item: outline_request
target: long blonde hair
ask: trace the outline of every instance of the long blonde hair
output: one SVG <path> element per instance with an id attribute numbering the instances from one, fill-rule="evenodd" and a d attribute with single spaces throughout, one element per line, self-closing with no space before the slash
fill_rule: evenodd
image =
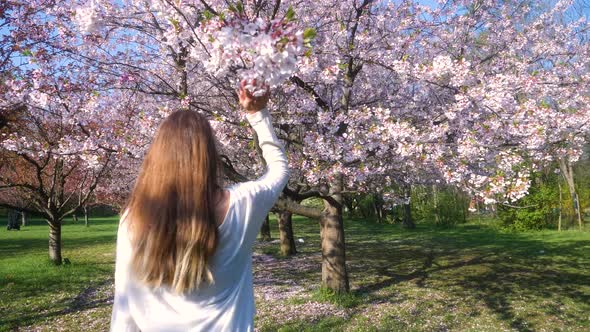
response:
<path id="1" fill-rule="evenodd" d="M 138 279 L 152 287 L 167 286 L 177 293 L 189 292 L 198 288 L 203 282 L 212 283 L 213 279 L 209 266 L 210 260 L 215 251 L 218 242 L 217 225 L 215 219 L 215 199 L 219 190 L 217 168 L 218 156 L 216 151 L 214 134 L 207 119 L 197 112 L 184 110 L 174 112 L 166 118 L 160 126 L 143 162 L 140 173 L 127 205 L 133 248 L 132 267 Z"/>

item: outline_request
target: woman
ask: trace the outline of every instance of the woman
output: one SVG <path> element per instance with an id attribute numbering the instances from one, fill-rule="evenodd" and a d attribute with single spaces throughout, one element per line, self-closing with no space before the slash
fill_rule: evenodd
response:
<path id="1" fill-rule="evenodd" d="M 110 331 L 252 331 L 255 311 L 252 278 L 252 248 L 261 225 L 288 180 L 288 163 L 281 144 L 275 135 L 266 106 L 269 96 L 253 97 L 241 84 L 240 102 L 252 127 L 256 131 L 267 167 L 266 173 L 256 181 L 242 183 L 223 189 L 218 186 L 217 157 L 213 132 L 207 120 L 196 112 L 180 111 L 173 113 L 162 123 L 146 156 L 118 230 L 115 281 L 115 294 Z"/>

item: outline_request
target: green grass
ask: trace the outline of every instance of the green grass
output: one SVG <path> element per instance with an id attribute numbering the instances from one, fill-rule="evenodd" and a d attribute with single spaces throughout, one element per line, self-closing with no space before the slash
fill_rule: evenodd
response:
<path id="1" fill-rule="evenodd" d="M 590 331 L 590 258 L 590 233 L 574 231 L 542 231 L 522 233 L 503 231 L 492 222 L 461 225 L 444 229 L 421 223 L 415 230 L 405 230 L 396 225 L 380 224 L 358 220 L 346 220 L 347 263 L 351 281 L 352 294 L 344 299 L 314 287 L 319 277 L 319 263 L 316 271 L 302 271 L 294 274 L 276 271 L 281 277 L 304 281 L 311 280 L 307 296 L 290 300 L 293 305 L 304 303 L 307 299 L 334 304 L 344 310 L 348 318 L 343 320 L 328 315 L 323 319 L 308 321 L 295 319 L 287 324 L 272 321 L 273 311 L 259 313 L 262 322 L 270 322 L 263 330 L 276 330 L 282 327 L 295 330 L 395 331 L 399 330 L 418 331 L 446 330 L 465 331 L 491 331 L 506 330 L 529 331 Z M 305 238 L 305 245 L 298 249 L 301 255 L 311 255 L 319 250 L 318 224 L 297 217 L 294 221 L 296 237 Z M 272 246 L 263 246 L 260 251 L 273 254 Z M 325 318 L 330 328 L 320 328 Z"/>
<path id="2" fill-rule="evenodd" d="M 258 315 L 255 324 L 262 331 L 494 331 L 505 330 L 528 331 L 590 331 L 590 233 L 573 231 L 544 231 L 524 233 L 505 232 L 486 223 L 460 225 L 453 228 L 437 228 L 420 223 L 416 230 L 405 230 L 396 225 L 382 224 L 350 219 L 345 220 L 348 268 L 351 280 L 351 295 L 334 294 L 319 287 L 321 271 L 319 251 L 319 227 L 317 222 L 297 217 L 293 219 L 295 236 L 305 241 L 298 245 L 298 254 L 292 258 L 280 258 L 277 243 L 259 243 L 255 250 L 268 260 L 254 265 Z M 73 263 L 57 267 L 50 265 L 47 258 L 47 225 L 37 219 L 20 231 L 0 231 L 0 331 L 27 328 L 44 331 L 65 330 L 103 331 L 107 329 L 110 317 L 115 240 L 117 218 L 91 219 L 91 226 L 65 224 L 63 230 L 63 256 Z M 271 221 L 273 236 L 277 236 L 277 222 Z M 256 280 L 272 280 L 258 284 Z"/>
<path id="3" fill-rule="evenodd" d="M 77 224 L 66 223 L 63 227 L 63 257 L 70 259 L 71 265 L 52 266 L 48 258 L 48 225 L 42 220 L 31 220 L 29 226 L 24 227 L 19 231 L 0 231 L 0 300 L 0 331 L 33 324 L 42 326 L 47 321 L 60 316 L 85 310 L 102 308 L 106 314 L 109 310 L 108 296 L 92 301 L 86 301 L 86 297 L 93 294 L 95 290 L 110 281 L 114 272 L 114 252 L 118 217 L 111 218 L 92 219 L 89 227 L 84 227 L 82 220 Z"/>
<path id="4" fill-rule="evenodd" d="M 359 292 L 338 293 L 328 288 L 320 287 L 316 291 L 312 293 L 311 299 L 321 302 L 326 302 L 334 304 L 342 308 L 352 308 L 360 304 L 362 300 L 362 296 L 357 293 Z"/>

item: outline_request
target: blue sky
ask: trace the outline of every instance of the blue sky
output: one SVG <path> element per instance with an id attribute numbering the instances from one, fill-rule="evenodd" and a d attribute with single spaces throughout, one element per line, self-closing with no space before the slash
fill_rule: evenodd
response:
<path id="1" fill-rule="evenodd" d="M 584 0 L 575 0 L 575 6 L 577 6 L 583 15 L 588 19 L 590 18 L 590 1 Z M 416 0 L 420 3 L 432 7 L 438 6 L 438 0 Z M 13 61 L 20 65 L 22 65 L 17 62 L 26 62 L 28 61 L 27 57 L 16 56 Z M 0 28 L 0 37 L 7 33 L 8 29 L 5 27 Z M 547 0 L 553 3 L 557 2 L 559 0 Z M 400 1 L 398 0 L 386 0 L 389 1 Z M 3 22 L 0 20 L 0 24 Z M 577 16 L 573 19 L 577 18 Z"/>
<path id="2" fill-rule="evenodd" d="M 581 8 L 583 14 L 586 18 L 590 18 L 590 1 L 580 0 L 575 0 L 575 4 Z M 431 7 L 435 7 L 438 6 L 438 1 L 434 0 L 416 0 L 420 3 Z M 553 3 L 555 3 L 558 1 L 556 0 L 549 0 Z"/>

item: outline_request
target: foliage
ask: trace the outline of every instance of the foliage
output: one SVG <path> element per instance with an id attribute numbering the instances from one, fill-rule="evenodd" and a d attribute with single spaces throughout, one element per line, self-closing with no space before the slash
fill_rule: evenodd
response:
<path id="1" fill-rule="evenodd" d="M 412 193 L 412 212 L 417 220 L 430 223 L 441 226 L 452 226 L 466 221 L 466 195 L 452 187 L 423 186 L 414 189 Z"/>
<path id="2" fill-rule="evenodd" d="M 375 194 L 364 194 L 362 195 L 357 195 L 356 199 L 357 203 L 356 210 L 354 211 L 357 216 L 361 216 L 365 218 L 372 219 L 376 219 L 376 209 L 375 204 L 378 199 Z"/>
<path id="3" fill-rule="evenodd" d="M 0 48 L 0 58 L 20 61 L 2 61 L 1 108 L 17 114 L 20 106 L 62 114 L 68 125 L 63 138 L 56 139 L 51 151 L 84 159 L 86 166 L 98 163 L 94 154 L 117 153 L 120 173 L 98 186 L 113 196 L 127 192 L 137 169 L 137 160 L 143 155 L 160 121 L 174 109 L 196 109 L 214 120 L 224 152 L 240 174 L 250 179 L 257 172 L 250 149 L 243 149 L 246 132 L 235 106 L 236 80 L 255 77 L 275 87 L 270 107 L 281 129 L 279 136 L 286 140 L 295 179 L 291 183 L 316 190 L 342 175 L 346 191 L 375 192 L 401 182 L 414 185 L 435 180 L 462 187 L 490 200 L 505 194 L 514 201 L 526 193 L 530 170 L 523 166 L 525 156 L 541 163 L 553 156 L 578 158 L 588 129 L 588 69 L 584 61 L 590 54 L 586 20 L 564 19 L 574 5 L 568 0 L 546 6 L 532 1 L 454 1 L 445 6 L 424 6 L 418 1 L 324 1 L 311 6 L 302 1 L 260 2 L 220 1 L 103 1 L 69 0 L 58 3 L 49 1 L 12 2 L 3 13 L 7 33 Z M 37 136 L 20 133 L 0 139 L 1 148 L 36 156 L 46 148 Z"/>
<path id="4" fill-rule="evenodd" d="M 559 215 L 559 193 L 557 181 L 561 181 L 558 175 L 551 173 L 547 174 L 537 173 L 533 177 L 533 183 L 530 188 L 528 195 L 518 201 L 513 207 L 504 205 L 499 205 L 498 210 L 498 216 L 502 222 L 505 228 L 519 231 L 538 230 L 549 228 L 557 228 L 557 222 Z M 565 202 L 561 202 L 563 203 L 565 208 Z"/>
<path id="5" fill-rule="evenodd" d="M 574 175 L 576 182 L 577 188 L 576 188 L 579 195 L 582 212 L 583 210 L 587 216 L 590 216 L 590 144 L 585 147 L 585 153 L 583 157 L 574 167 Z M 565 197 L 571 201 L 571 198 L 569 197 L 569 193 L 565 193 Z M 571 206 L 570 202 L 567 207 Z"/>

